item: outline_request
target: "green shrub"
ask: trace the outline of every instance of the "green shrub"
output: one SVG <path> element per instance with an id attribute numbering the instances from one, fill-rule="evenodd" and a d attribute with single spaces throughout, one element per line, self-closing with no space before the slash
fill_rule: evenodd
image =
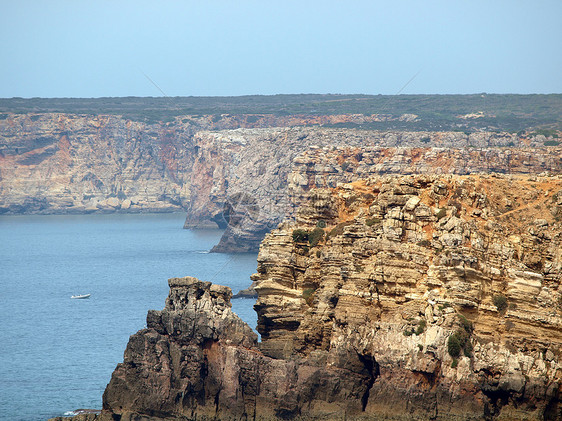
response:
<path id="1" fill-rule="evenodd" d="M 322 228 L 316 227 L 312 232 L 308 233 L 308 238 L 309 244 L 313 247 L 315 247 L 324 237 L 324 231 Z"/>
<path id="2" fill-rule="evenodd" d="M 460 314 L 459 313 L 458 317 L 462 327 L 469 335 L 471 335 L 473 331 L 473 325 L 464 315 Z"/>
<path id="3" fill-rule="evenodd" d="M 423 345 L 419 344 L 418 343 L 418 347 L 419 351 L 423 351 Z"/>
<path id="4" fill-rule="evenodd" d="M 543 142 L 544 146 L 556 146 L 560 145 L 560 142 L 558 141 L 552 140 L 548 140 Z"/>
<path id="5" fill-rule="evenodd" d="M 303 243 L 308 241 L 309 239 L 309 233 L 306 231 L 302 229 L 294 229 L 292 233 L 292 237 L 294 242 L 299 243 Z"/>
<path id="6" fill-rule="evenodd" d="M 458 360 L 457 358 L 453 358 L 453 360 L 451 364 L 451 368 L 456 368 L 458 365 Z"/>
<path id="7" fill-rule="evenodd" d="M 461 347 L 460 341 L 456 334 L 457 333 L 455 333 L 448 337 L 447 346 L 449 355 L 453 357 L 454 358 L 458 357 L 460 355 Z"/>
<path id="8" fill-rule="evenodd" d="M 459 357 L 462 349 L 465 356 L 470 357 L 472 352 L 472 345 L 470 341 L 470 332 L 466 330 L 463 325 L 463 329 L 459 329 L 450 336 L 449 337 L 447 343 L 448 351 L 449 355 L 455 358 Z"/>
<path id="9" fill-rule="evenodd" d="M 413 329 L 407 329 L 403 332 L 404 336 L 409 336 L 413 335 L 414 332 Z"/>
<path id="10" fill-rule="evenodd" d="M 316 227 L 321 228 L 326 228 L 326 224 L 327 225 L 325 221 L 324 220 L 320 220 L 318 221 L 317 222 Z"/>
<path id="11" fill-rule="evenodd" d="M 318 250 L 316 252 L 316 257 L 319 258 L 321 257 L 321 252 L 322 251 Z"/>
<path id="12" fill-rule="evenodd" d="M 313 288 L 308 288 L 303 290 L 302 295 L 304 299 L 309 306 L 312 306 L 314 298 L 315 289 Z"/>
<path id="13" fill-rule="evenodd" d="M 466 357 L 471 357 L 472 355 L 473 347 L 469 339 L 465 344 L 463 348 L 463 352 Z"/>
<path id="14" fill-rule="evenodd" d="M 506 310 L 508 306 L 507 299 L 506 297 L 500 294 L 498 295 L 494 295 L 493 298 L 493 303 L 496 307 L 499 312 L 502 312 Z"/>
<path id="15" fill-rule="evenodd" d="M 424 320 L 420 320 L 417 327 L 415 333 L 417 334 L 415 335 L 420 335 L 424 332 L 426 325 L 426 321 Z"/>
<path id="16" fill-rule="evenodd" d="M 370 227 L 371 226 L 380 224 L 382 220 L 381 219 L 377 217 L 373 217 L 366 220 L 366 225 Z"/>

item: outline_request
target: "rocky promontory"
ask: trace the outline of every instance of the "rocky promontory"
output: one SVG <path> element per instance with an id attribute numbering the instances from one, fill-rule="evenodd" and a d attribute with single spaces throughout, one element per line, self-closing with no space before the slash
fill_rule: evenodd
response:
<path id="1" fill-rule="evenodd" d="M 170 279 L 170 293 L 163 311 L 149 311 L 146 328 L 131 337 L 123 363 L 118 366 L 104 394 L 103 412 L 87 419 L 156 420 L 241 420 L 312 419 L 339 420 L 417 419 L 450 420 L 557 420 L 562 416 L 560 397 L 562 389 L 562 180 L 559 176 L 497 175 L 387 175 L 367 178 L 333 188 L 311 189 L 293 218 L 266 235 L 260 249 L 256 279 L 258 323 L 261 340 L 230 311 L 231 290 L 190 278 Z"/>

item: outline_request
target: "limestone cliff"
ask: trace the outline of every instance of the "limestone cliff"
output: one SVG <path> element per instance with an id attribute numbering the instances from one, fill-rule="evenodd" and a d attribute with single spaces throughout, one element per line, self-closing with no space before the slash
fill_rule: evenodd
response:
<path id="1" fill-rule="evenodd" d="M 562 414 L 559 404 L 562 375 L 562 178 L 554 177 L 490 176 L 385 176 L 343 185 L 335 190 L 314 190 L 294 221 L 267 235 L 260 250 L 257 280 L 258 301 L 256 307 L 264 354 L 283 359 L 325 356 L 328 366 L 353 356 L 372 365 L 372 383 L 364 401 L 364 413 L 375 417 L 403 414 L 405 419 L 558 419 Z"/>
<path id="2" fill-rule="evenodd" d="M 257 289 L 259 296 L 256 306 L 261 341 L 230 311 L 230 290 L 189 278 L 170 280 L 170 294 L 163 312 L 149 312 L 146 329 L 131 337 L 123 363 L 118 366 L 105 393 L 103 414 L 88 416 L 97 420 L 219 419 L 226 420 L 322 419 L 327 420 L 429 419 L 438 420 L 555 420 L 561 417 L 560 393 L 562 389 L 562 180 L 560 176 L 437 175 L 385 176 L 360 180 L 331 189 L 313 189 L 292 220 L 265 236 L 258 259 Z"/>
<path id="3" fill-rule="evenodd" d="M 483 172 L 516 173 L 541 173 L 547 171 L 555 173 L 562 171 L 562 148 L 544 147 L 538 138 L 529 139 L 506 133 L 474 133 L 470 135 L 457 132 L 381 132 L 373 131 L 311 128 L 278 128 L 274 129 L 244 129 L 197 133 L 193 140 L 197 153 L 190 182 L 191 192 L 186 227 L 223 226 L 227 230 L 214 251 L 256 251 L 265 233 L 278 225 L 284 218 L 292 215 L 295 206 L 299 204 L 301 195 L 312 187 L 335 186 L 339 183 L 375 174 L 396 173 L 452 173 L 463 174 Z"/>
<path id="4" fill-rule="evenodd" d="M 546 140 L 541 134 L 530 137 L 509 133 L 405 132 L 297 127 L 293 125 L 325 124 L 383 117 L 354 115 L 340 116 L 277 116 L 255 115 L 182 116 L 166 123 L 143 123 L 116 116 L 95 116 L 55 113 L 5 114 L 0 121 L 0 213 L 14 214 L 29 213 L 137 212 L 144 211 L 187 211 L 186 227 L 221 227 L 227 230 L 214 251 L 256 251 L 265 234 L 293 212 L 302 192 L 316 186 L 333 186 L 360 177 L 383 173 L 431 172 L 468 173 L 487 171 L 521 173 L 560 172 L 561 148 L 543 146 Z M 253 127 L 233 130 L 222 130 L 235 127 Z"/>
<path id="5" fill-rule="evenodd" d="M 187 177 L 192 164 L 193 148 L 190 142 L 192 128 L 187 124 L 172 126 L 148 125 L 112 116 L 83 116 L 59 114 L 42 114 L 38 115 L 15 115 L 0 121 L 0 213 L 69 213 L 125 211 L 176 211 L 184 209 L 189 199 Z"/>

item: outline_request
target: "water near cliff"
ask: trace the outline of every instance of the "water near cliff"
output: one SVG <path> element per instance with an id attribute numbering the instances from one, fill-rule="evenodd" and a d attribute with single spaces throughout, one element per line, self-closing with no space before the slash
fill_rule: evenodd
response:
<path id="1" fill-rule="evenodd" d="M 147 309 L 163 309 L 168 290 L 167 278 L 189 275 L 232 287 L 234 293 L 250 284 L 249 275 L 256 270 L 256 256 L 252 254 L 240 255 L 211 254 L 206 252 L 220 240 L 222 232 L 217 230 L 183 231 L 184 214 L 153 215 L 0 217 L 0 314 L 3 336 L 0 342 L 0 420 L 43 420 L 77 408 L 100 408 L 102 393 L 117 363 L 121 361 L 129 336 L 144 327 Z M 253 327 L 257 324 L 252 299 L 233 300 L 234 310 Z M 70 295 L 92 293 L 89 300 L 71 300 Z"/>

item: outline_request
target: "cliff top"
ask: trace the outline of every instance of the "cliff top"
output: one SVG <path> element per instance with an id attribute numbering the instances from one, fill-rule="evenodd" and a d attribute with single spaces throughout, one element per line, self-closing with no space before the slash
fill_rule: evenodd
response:
<path id="1" fill-rule="evenodd" d="M 267 115 L 282 116 L 299 115 L 320 116 L 346 114 L 378 115 L 387 117 L 376 121 L 331 123 L 338 127 L 353 127 L 370 129 L 449 130 L 473 131 L 482 129 L 516 131 L 534 128 L 551 129 L 562 129 L 560 118 L 562 114 L 562 94 L 540 95 L 511 95 L 481 93 L 469 95 L 323 95 L 319 94 L 224 97 L 188 97 L 160 98 L 148 97 L 102 98 L 0 98 L 0 113 L 38 113 L 55 112 L 75 114 L 115 114 L 134 120 L 154 122 L 173 121 L 176 116 L 215 115 L 218 119 L 222 114 Z M 418 118 L 398 120 L 404 115 L 414 115 Z"/>

